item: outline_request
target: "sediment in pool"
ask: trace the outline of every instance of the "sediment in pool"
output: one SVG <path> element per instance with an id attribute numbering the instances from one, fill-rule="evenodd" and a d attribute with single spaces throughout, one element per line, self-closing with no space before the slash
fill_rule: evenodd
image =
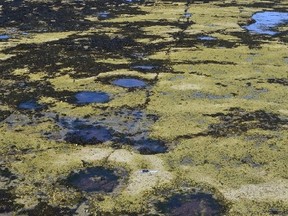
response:
<path id="1" fill-rule="evenodd" d="M 84 191 L 89 193 L 93 192 L 102 193 L 110 193 L 114 191 L 119 185 L 120 184 L 119 175 L 120 175 L 117 171 L 117 170 L 112 169 L 108 169 L 101 167 L 91 167 L 79 171 L 70 173 L 66 181 L 66 183 L 70 186 L 74 187 L 81 191 Z"/>
<path id="2" fill-rule="evenodd" d="M 72 101 L 77 104 L 81 104 L 83 105 L 91 103 L 105 103 L 109 102 L 110 98 L 109 94 L 105 93 L 106 92 L 94 91 L 96 92 L 90 91 L 82 91 L 77 93 L 73 96 Z"/>
<path id="3" fill-rule="evenodd" d="M 96 126 L 84 124 L 81 124 L 77 125 L 72 129 L 67 132 L 65 136 L 65 141 L 69 143 L 75 144 L 86 145 L 96 144 L 108 141 L 112 139 L 112 135 L 110 131 L 106 128 L 102 126 Z"/>
<path id="4" fill-rule="evenodd" d="M 175 216 L 198 215 L 203 215 L 210 216 L 221 215 L 225 212 L 225 208 L 214 198 L 212 194 L 200 192 L 199 193 L 187 194 L 177 194 L 170 197 L 167 201 L 163 202 L 159 202 L 156 204 L 156 208 L 159 212 L 164 214 L 165 215 Z"/>

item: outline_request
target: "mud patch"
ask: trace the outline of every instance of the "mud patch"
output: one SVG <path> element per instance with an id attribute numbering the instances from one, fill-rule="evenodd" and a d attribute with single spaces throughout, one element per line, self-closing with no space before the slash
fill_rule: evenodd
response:
<path id="1" fill-rule="evenodd" d="M 210 125 L 207 134 L 217 137 L 223 137 L 235 135 L 241 135 L 249 130 L 259 128 L 265 130 L 275 130 L 287 127 L 288 123 L 288 119 L 281 117 L 277 114 L 265 112 L 264 110 L 259 110 L 252 112 L 248 112 L 243 109 L 239 108 L 230 108 L 229 110 L 230 112 L 226 114 L 222 113 L 218 113 L 207 116 L 217 117 L 220 119 L 220 123 Z"/>
<path id="2" fill-rule="evenodd" d="M 67 184 L 76 188 L 81 191 L 89 192 L 89 193 L 93 192 L 104 193 L 109 193 L 113 192 L 115 188 L 119 185 L 119 173 L 117 173 L 117 170 L 107 169 L 106 169 L 102 167 L 92 167 L 84 170 L 82 170 L 78 172 L 73 172 L 68 176 L 67 180 Z"/>
<path id="3" fill-rule="evenodd" d="M 156 205 L 157 211 L 166 215 L 176 216 L 197 215 L 205 215 L 210 216 L 217 215 L 221 215 L 223 214 L 225 210 L 223 206 L 214 198 L 212 194 L 210 194 L 199 192 L 199 193 L 183 195 L 179 194 L 177 194 L 169 198 L 166 202 L 158 203 Z"/>
<path id="4" fill-rule="evenodd" d="M 120 78 L 115 80 L 111 83 L 113 84 L 121 87 L 128 88 L 142 88 L 146 86 L 147 85 L 146 82 L 143 81 L 139 79 L 133 78 Z"/>
<path id="5" fill-rule="evenodd" d="M 107 93 L 103 92 L 98 92 L 86 91 L 82 91 L 84 92 L 80 92 L 76 93 L 73 99 L 74 102 L 78 104 L 83 104 L 81 105 L 92 103 L 107 103 L 110 99 L 109 95 Z"/>
<path id="6" fill-rule="evenodd" d="M 255 13 L 252 17 L 252 19 L 255 22 L 251 24 L 243 27 L 252 33 L 267 35 L 273 36 L 279 33 L 276 29 L 280 26 L 283 25 L 287 25 L 288 23 L 288 12 L 267 11 L 266 11 L 262 11 L 264 12 L 259 12 Z"/>

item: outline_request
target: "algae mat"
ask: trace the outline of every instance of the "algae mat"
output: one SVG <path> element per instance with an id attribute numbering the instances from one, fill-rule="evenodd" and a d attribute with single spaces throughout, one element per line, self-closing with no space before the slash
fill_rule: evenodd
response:
<path id="1" fill-rule="evenodd" d="M 82 0 L 43 1 L 14 0 L 1 2 L 0 9 L 0 147 L 0 214 L 9 215 L 288 215 L 288 132 L 288 107 L 287 87 L 288 83 L 287 20 L 288 1 L 170 1 Z M 266 12 L 273 16 L 265 28 L 265 19 L 256 20 Z"/>

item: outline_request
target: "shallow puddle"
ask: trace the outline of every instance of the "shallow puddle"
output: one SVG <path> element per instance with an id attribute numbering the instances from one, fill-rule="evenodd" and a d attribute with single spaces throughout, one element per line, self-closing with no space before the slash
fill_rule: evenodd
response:
<path id="1" fill-rule="evenodd" d="M 98 103 L 105 103 L 109 101 L 110 99 L 109 95 L 107 93 L 103 92 L 99 92 L 83 91 L 84 92 L 80 92 L 76 94 L 75 93 L 74 99 L 75 103 L 80 104 Z"/>
<path id="2" fill-rule="evenodd" d="M 73 130 L 68 131 L 65 136 L 65 141 L 69 143 L 84 145 L 87 145 L 96 144 L 108 141 L 112 139 L 112 135 L 109 130 L 104 127 L 100 126 L 87 125 L 83 124 L 77 124 L 74 128 Z"/>
<path id="3" fill-rule="evenodd" d="M 175 195 L 168 199 L 168 201 L 162 203 L 158 203 L 156 206 L 159 212 L 163 213 L 164 215 L 177 216 L 185 216 L 189 215 L 194 216 L 200 215 L 211 216 L 222 215 L 224 211 L 224 207 L 214 198 L 212 194 L 200 193 L 194 193 L 196 194 L 187 195 L 183 195 L 179 194 Z"/>
<path id="4" fill-rule="evenodd" d="M 138 150 L 140 154 L 146 155 L 153 154 L 165 153 L 168 149 L 165 145 L 165 143 L 159 140 L 147 139 L 143 139 L 134 142 L 135 149 L 137 149 Z"/>
<path id="5" fill-rule="evenodd" d="M 91 167 L 80 171 L 75 173 L 75 172 L 71 173 L 67 179 L 67 183 L 72 186 L 82 191 L 89 192 L 98 192 L 111 193 L 119 184 L 118 178 L 119 180 L 119 178 L 115 170 L 106 169 L 101 167 Z"/>
<path id="6" fill-rule="evenodd" d="M 213 41 L 218 40 L 214 37 L 208 36 L 201 36 L 197 37 L 198 40 L 205 41 Z"/>
<path id="7" fill-rule="evenodd" d="M 0 41 L 5 41 L 9 39 L 11 37 L 8 35 L 0 35 Z"/>
<path id="8" fill-rule="evenodd" d="M 129 88 L 141 88 L 146 86 L 147 85 L 146 82 L 143 81 L 139 79 L 133 78 L 119 78 L 121 79 L 117 79 L 112 82 L 112 84 L 122 87 Z"/>
<path id="9" fill-rule="evenodd" d="M 98 15 L 98 19 L 102 20 L 110 18 L 111 16 L 110 12 L 104 11 L 103 12 L 99 12 Z"/>
<path id="10" fill-rule="evenodd" d="M 267 11 L 266 11 L 262 11 L 264 12 L 259 12 L 255 13 L 252 17 L 253 23 L 244 27 L 244 28 L 253 33 L 268 35 L 272 35 L 271 36 L 275 35 L 279 33 L 276 29 L 278 27 L 282 25 L 287 25 L 288 23 L 288 12 Z"/>
<path id="11" fill-rule="evenodd" d="M 36 100 L 27 100 L 29 101 L 21 102 L 18 106 L 18 108 L 24 110 L 38 110 L 44 107 L 38 103 L 37 102 Z"/>
<path id="12" fill-rule="evenodd" d="M 139 71 L 144 72 L 154 71 L 158 69 L 158 66 L 148 65 L 134 65 L 136 66 L 132 66 L 131 69 Z"/>

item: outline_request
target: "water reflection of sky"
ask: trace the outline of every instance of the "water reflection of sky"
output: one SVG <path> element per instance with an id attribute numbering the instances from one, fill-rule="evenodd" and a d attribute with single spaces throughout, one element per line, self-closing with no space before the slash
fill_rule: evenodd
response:
<path id="1" fill-rule="evenodd" d="M 280 32 L 278 32 L 273 29 L 274 28 L 280 25 L 287 24 L 288 24 L 288 12 L 282 12 L 268 11 L 264 11 L 266 12 L 261 12 L 255 13 L 252 17 L 256 22 L 244 27 L 249 31 L 250 31 L 254 33 L 270 35 L 273 36 Z"/>

